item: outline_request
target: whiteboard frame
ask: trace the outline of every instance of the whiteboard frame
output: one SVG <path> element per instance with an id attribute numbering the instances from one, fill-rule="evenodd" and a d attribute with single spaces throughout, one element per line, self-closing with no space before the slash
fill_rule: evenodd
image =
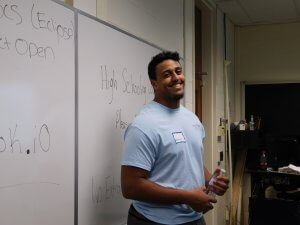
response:
<path id="1" fill-rule="evenodd" d="M 74 153 L 74 177 L 73 175 L 74 183 L 74 212 L 73 210 L 74 218 L 74 225 L 78 225 L 78 206 L 77 208 L 78 202 L 78 169 L 78 111 L 78 58 L 78 10 L 75 8 L 59 0 L 50 0 L 50 1 L 63 7 L 69 10 L 73 13 L 74 17 L 73 16 L 74 22 L 74 45 L 73 43 L 74 51 L 74 83 L 75 85 L 74 90 L 75 94 L 74 92 L 75 99 L 74 100 L 75 104 L 74 113 L 75 111 L 74 120 Z M 42 2 L 44 0 L 38 0 Z"/>
<path id="2" fill-rule="evenodd" d="M 59 0 L 51 0 L 51 1 L 64 7 L 74 12 L 74 54 L 75 52 L 74 60 L 75 66 L 74 70 L 75 72 L 74 76 L 75 80 L 75 102 L 75 112 L 74 119 L 75 117 L 74 126 L 74 141 L 75 139 L 74 148 L 75 146 L 74 153 L 74 225 L 78 225 L 78 9 L 75 8 Z"/>

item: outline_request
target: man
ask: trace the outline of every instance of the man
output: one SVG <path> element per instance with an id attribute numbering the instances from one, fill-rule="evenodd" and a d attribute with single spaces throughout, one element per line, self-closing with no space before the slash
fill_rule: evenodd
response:
<path id="1" fill-rule="evenodd" d="M 189 111 L 179 104 L 184 94 L 184 77 L 178 52 L 163 52 L 153 57 L 148 66 L 148 74 L 154 90 L 154 100 L 147 105 L 143 109 L 126 130 L 125 135 L 124 152 L 121 171 L 121 181 L 123 197 L 135 200 L 129 210 L 127 225 L 162 224 L 184 224 L 189 225 L 193 224 L 201 225 L 205 224 L 203 214 L 212 208 L 217 199 L 207 194 L 205 188 L 211 175 L 203 165 L 203 145 L 202 141 L 205 135 L 203 126 L 195 114 Z M 222 195 L 227 191 L 229 179 L 219 175 L 211 188 L 218 195 Z"/>

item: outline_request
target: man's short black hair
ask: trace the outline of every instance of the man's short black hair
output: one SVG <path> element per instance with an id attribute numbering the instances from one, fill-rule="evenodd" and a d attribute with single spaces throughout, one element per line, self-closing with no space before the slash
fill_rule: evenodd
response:
<path id="1" fill-rule="evenodd" d="M 148 71 L 149 79 L 152 80 L 156 80 L 156 66 L 162 62 L 169 59 L 179 62 L 180 58 L 179 54 L 178 52 L 164 51 L 154 56 L 151 60 L 148 65 Z"/>

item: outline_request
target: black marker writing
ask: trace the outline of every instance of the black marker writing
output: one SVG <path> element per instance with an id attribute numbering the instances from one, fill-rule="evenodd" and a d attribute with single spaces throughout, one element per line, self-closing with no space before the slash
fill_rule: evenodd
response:
<path id="1" fill-rule="evenodd" d="M 22 152 L 29 154 L 31 153 L 31 149 L 33 149 L 33 153 L 36 153 L 36 145 L 37 139 L 41 151 L 43 152 L 47 152 L 50 150 L 51 144 L 51 137 L 49 129 L 47 125 L 45 124 L 42 125 L 39 130 L 37 136 L 33 137 L 33 139 L 32 148 L 27 147 L 25 148 L 21 147 L 24 145 L 22 145 L 20 137 L 16 138 L 19 136 L 18 131 L 18 127 L 17 123 L 14 129 L 9 128 L 9 145 L 7 146 L 7 140 L 4 136 L 0 136 L 0 153 L 2 154 L 8 150 L 7 148 L 9 146 L 11 150 L 11 153 L 19 152 L 20 153 L 24 153 Z M 35 128 L 36 130 L 36 125 Z"/>
<path id="2" fill-rule="evenodd" d="M 114 97 L 114 91 L 117 91 L 118 87 L 118 84 L 116 79 L 115 78 L 115 72 L 116 71 L 112 70 L 112 76 L 109 78 L 106 65 L 102 66 L 100 67 L 101 73 L 101 90 L 111 90 L 111 94 L 109 102 L 110 105 L 113 101 Z"/>
<path id="3" fill-rule="evenodd" d="M 137 84 L 133 79 L 133 75 L 131 72 L 129 76 L 127 73 L 127 69 L 125 67 L 122 72 L 122 76 L 124 84 L 123 93 L 138 95 L 144 95 L 144 105 L 146 102 L 146 96 L 147 90 L 146 86 L 142 84 L 142 75 L 139 76 L 139 81 Z"/>
<path id="4" fill-rule="evenodd" d="M 39 136 L 39 141 L 41 149 L 45 152 L 48 152 L 50 148 L 50 134 L 48 126 L 45 124 L 44 123 L 40 129 Z M 46 139 L 47 139 L 47 143 L 45 145 L 44 142 L 46 142 L 41 140 Z"/>
<path id="5" fill-rule="evenodd" d="M 36 56 L 41 58 L 48 59 L 49 57 L 53 59 L 54 61 L 55 57 L 54 52 L 52 48 L 53 47 L 48 46 L 44 47 L 37 46 L 37 44 L 33 42 L 27 42 L 26 40 L 19 38 L 15 41 L 15 46 L 16 52 L 20 55 L 27 55 L 31 58 Z"/>
<path id="6" fill-rule="evenodd" d="M 96 204 L 98 204 L 102 202 L 103 200 L 103 191 L 101 186 L 98 186 L 95 184 L 94 177 L 92 177 L 92 201 Z"/>
<path id="7" fill-rule="evenodd" d="M 12 44 L 8 41 L 7 37 L 2 37 L 4 38 L 0 37 L 0 49 L 4 50 L 7 49 L 5 50 L 10 50 L 10 44 Z"/>
<path id="8" fill-rule="evenodd" d="M 148 83 L 148 77 L 145 81 L 143 74 L 136 75 L 131 72 L 130 73 L 126 67 L 119 71 L 123 71 L 120 73 L 118 73 L 118 70 L 109 68 L 107 65 L 100 65 L 100 82 L 101 90 L 110 92 L 109 100 L 109 104 L 112 104 L 114 100 L 116 93 L 121 94 L 129 95 L 142 96 L 144 101 L 143 104 L 147 104 L 147 95 L 153 95 L 153 89 L 150 85 L 149 89 L 146 83 Z M 119 86 L 119 81 L 123 89 L 118 91 Z"/>
<path id="9" fill-rule="evenodd" d="M 1 142 L 0 148 L 0 152 L 4 152 L 6 149 L 6 142 L 4 138 L 2 137 L 0 137 L 0 144 Z"/>
<path id="10" fill-rule="evenodd" d="M 129 88 L 130 84 L 131 83 L 127 80 L 126 79 L 127 72 L 127 68 L 124 68 L 122 72 L 122 76 L 124 84 L 124 87 L 123 92 L 125 93 L 129 93 L 127 94 L 131 93 Z"/>
<path id="11" fill-rule="evenodd" d="M 55 19 L 49 16 L 45 13 L 44 12 L 40 12 L 36 5 L 34 4 L 33 3 L 31 10 L 31 23 L 33 28 L 37 30 L 41 30 L 40 29 L 51 32 L 56 34 L 57 39 L 58 43 L 59 43 L 61 39 L 66 40 L 72 39 L 74 35 L 74 26 L 72 21 L 70 21 L 70 26 L 65 26 L 61 24 L 58 24 Z"/>
<path id="12" fill-rule="evenodd" d="M 21 14 L 17 11 L 18 6 L 16 5 L 11 5 L 11 9 L 13 13 L 14 12 L 17 16 L 19 18 L 19 22 L 16 23 L 16 25 L 18 25 L 22 23 L 22 18 Z"/>
<path id="13" fill-rule="evenodd" d="M 122 130 L 126 129 L 128 126 L 128 122 L 122 120 L 122 110 L 120 109 L 119 108 L 116 112 L 116 117 L 115 128 L 118 128 Z"/>
<path id="14" fill-rule="evenodd" d="M 121 192 L 121 187 L 120 185 L 115 183 L 115 180 L 113 176 L 107 176 L 105 179 L 105 199 L 108 200 L 114 198 L 114 197 L 116 194 L 120 194 Z"/>
<path id="15" fill-rule="evenodd" d="M 17 125 L 16 124 L 14 131 L 12 136 L 12 131 L 9 127 L 10 135 L 10 143 L 11 151 L 14 152 L 14 145 L 17 144 L 18 144 L 19 150 L 21 154 L 21 144 L 19 140 L 17 139 L 15 139 L 17 129 Z"/>
<path id="16" fill-rule="evenodd" d="M 22 18 L 21 14 L 17 11 L 18 7 L 17 5 L 11 5 L 7 4 L 3 5 L 0 4 L 0 19 L 6 19 L 11 21 L 15 21 L 16 23 L 14 24 L 18 25 L 22 23 Z"/>
<path id="17" fill-rule="evenodd" d="M 97 184 L 95 179 L 96 178 L 92 177 L 92 199 L 93 203 L 97 205 L 98 204 L 104 203 L 104 202 L 114 198 L 115 197 L 119 195 L 120 197 L 121 193 L 121 185 L 115 182 L 115 180 L 114 176 L 106 176 L 105 179 L 105 183 L 102 185 Z"/>
<path id="18" fill-rule="evenodd" d="M 33 20 L 33 17 L 34 5 L 33 3 L 31 10 L 31 21 L 32 27 L 38 30 L 38 29 L 37 25 L 36 27 Z"/>

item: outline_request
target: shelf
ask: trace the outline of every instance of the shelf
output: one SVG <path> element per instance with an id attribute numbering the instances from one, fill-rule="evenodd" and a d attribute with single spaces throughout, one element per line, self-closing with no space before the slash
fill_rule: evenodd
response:
<path id="1" fill-rule="evenodd" d="M 246 149 L 255 149 L 259 148 L 260 141 L 259 137 L 260 133 L 259 130 L 256 130 L 252 131 L 248 130 L 242 131 L 237 130 L 235 131 L 231 131 L 231 136 L 232 148 L 236 150 L 248 148 Z"/>
<path id="2" fill-rule="evenodd" d="M 259 175 L 274 176 L 280 176 L 287 177 L 285 176 L 299 178 L 300 180 L 300 176 L 299 174 L 285 173 L 280 172 L 276 171 L 271 171 L 257 170 L 253 170 L 245 169 L 245 173 L 255 174 Z"/>

